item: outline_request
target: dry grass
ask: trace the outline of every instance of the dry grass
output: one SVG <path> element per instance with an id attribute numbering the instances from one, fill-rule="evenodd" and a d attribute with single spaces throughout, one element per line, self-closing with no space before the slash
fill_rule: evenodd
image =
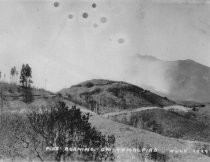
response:
<path id="1" fill-rule="evenodd" d="M 149 145 L 149 146 L 153 148 L 157 148 L 158 151 L 163 154 L 167 154 L 173 162 L 174 161 L 182 161 L 191 160 L 198 161 L 202 160 L 206 162 L 210 160 L 209 158 L 200 154 L 198 154 L 192 153 L 193 149 L 194 149 L 196 144 L 198 143 L 203 144 L 207 144 L 205 143 L 199 142 L 195 142 L 184 140 L 166 137 L 158 134 L 147 131 L 142 129 L 138 129 L 121 123 L 116 122 L 103 118 L 99 116 L 92 116 L 90 120 L 93 126 L 94 126 L 101 131 L 106 134 L 111 134 L 115 135 L 116 139 L 116 147 L 134 147 L 135 145 L 134 141 L 136 141 L 140 143 L 144 143 L 145 146 Z M 129 158 L 139 156 L 135 153 L 130 154 L 128 153 L 117 153 L 117 156 L 119 161 L 123 159 L 123 160 L 127 159 L 127 161 L 132 160 Z M 182 150 L 186 149 L 190 153 L 186 154 L 179 153 L 175 154 L 168 154 L 170 150 L 174 150 L 174 149 L 178 150 Z"/>
<path id="2" fill-rule="evenodd" d="M 210 129 L 208 125 L 203 122 L 196 119 L 196 114 L 193 112 L 186 112 L 182 111 L 176 112 L 170 110 L 170 111 L 162 109 L 156 109 L 147 109 L 143 111 L 133 112 L 122 114 L 111 116 L 109 117 L 113 120 L 116 121 L 139 128 L 144 129 L 158 133 L 165 136 L 177 138 L 181 138 L 191 140 L 195 140 L 207 142 L 210 142 L 210 138 L 209 133 Z"/>

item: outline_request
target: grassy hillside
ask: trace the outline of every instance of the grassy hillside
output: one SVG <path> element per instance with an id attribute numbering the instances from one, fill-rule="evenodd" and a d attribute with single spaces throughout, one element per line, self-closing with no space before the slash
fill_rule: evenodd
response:
<path id="1" fill-rule="evenodd" d="M 2 93 L 3 102 L 3 106 L 2 111 L 5 112 L 17 112 L 22 113 L 26 111 L 29 107 L 40 106 L 38 107 L 45 106 L 49 103 L 48 99 L 54 97 L 56 96 L 51 92 L 47 91 L 43 89 L 33 88 L 30 89 L 31 93 L 30 94 L 32 97 L 33 98 L 31 103 L 25 103 L 24 101 L 25 93 L 25 89 L 22 87 L 18 85 L 0 82 L 0 93 Z M 1 102 L 1 97 L 0 100 Z"/>
<path id="2" fill-rule="evenodd" d="M 162 97 L 151 92 L 143 89 L 134 85 L 133 85 L 123 82 L 104 80 L 100 80 L 94 79 L 96 80 L 92 80 L 81 83 L 77 85 L 75 85 L 67 89 L 64 89 L 59 92 L 60 93 L 64 96 L 68 97 L 68 99 L 81 104 L 87 107 L 93 111 L 96 110 L 98 111 L 96 112 L 101 114 L 111 112 L 115 112 L 127 109 L 132 109 L 145 106 L 156 106 L 161 107 L 170 105 L 174 104 L 174 102 L 169 100 L 165 97 Z"/>
<path id="3" fill-rule="evenodd" d="M 146 110 L 138 112 L 112 116 L 111 119 L 137 128 L 144 129 L 169 137 L 179 138 L 191 140 L 196 140 L 201 141 L 210 142 L 210 138 L 209 134 L 210 132 L 210 128 L 208 124 L 199 119 L 196 113 L 192 112 L 178 112 L 161 109 L 148 109 L 150 110 Z"/>
<path id="4" fill-rule="evenodd" d="M 95 115 L 90 118 L 90 121 L 92 124 L 94 126 L 105 134 L 111 134 L 115 135 L 116 139 L 116 147 L 123 148 L 135 148 L 139 146 L 146 148 L 148 147 L 152 148 L 156 148 L 161 155 L 159 160 L 156 160 L 156 162 L 167 162 L 165 161 L 174 162 L 182 162 L 186 161 L 195 162 L 199 161 L 208 162 L 210 159 L 208 156 L 204 156 L 201 154 L 195 153 L 192 151 L 203 148 L 204 146 L 209 149 L 210 147 L 208 143 L 200 142 L 196 142 L 185 140 L 173 138 L 166 137 L 159 134 L 155 133 L 142 129 L 137 128 L 121 123 L 117 122 L 107 119 L 101 118 L 101 116 Z M 143 161 L 144 155 L 138 153 L 130 152 L 117 152 L 118 161 Z M 179 152 L 181 150 L 187 150 L 187 153 L 183 153 Z M 170 152 L 172 150 L 178 151 L 178 153 Z"/>
<path id="5" fill-rule="evenodd" d="M 4 95 L 8 97 L 9 98 L 21 97 L 22 96 L 24 92 L 24 88 L 21 86 L 13 84 L 2 82 L 0 82 L 0 91 L 2 91 Z M 52 95 L 53 93 L 43 89 L 35 88 L 32 87 L 32 95 L 36 96 L 35 97 L 47 95 Z"/>
<path id="6" fill-rule="evenodd" d="M 156 133 L 141 129 L 137 128 L 107 119 L 106 119 L 101 116 L 92 113 L 90 120 L 91 124 L 98 130 L 107 135 L 114 135 L 116 139 L 116 148 L 153 148 L 157 149 L 158 153 L 155 159 L 150 159 L 150 161 L 162 162 L 165 161 L 175 161 L 179 162 L 188 160 L 192 161 L 202 161 L 209 162 L 209 157 L 201 154 L 193 153 L 194 149 L 202 148 L 204 146 L 208 146 L 208 144 L 200 142 L 194 142 L 178 139 L 165 137 Z M 30 139 L 25 139 L 25 133 L 29 126 L 24 114 L 19 114 L 13 113 L 11 114 L 7 113 L 7 116 L 4 116 L 4 125 L 0 125 L 2 131 L 0 131 L 0 153 L 1 157 L 12 157 L 15 161 L 17 160 L 22 161 L 30 157 L 32 160 L 39 161 L 37 151 L 40 156 L 44 156 L 44 152 L 41 149 L 41 145 L 34 150 L 36 148 L 33 143 L 29 143 L 29 146 L 25 147 L 24 141 L 28 141 Z M 144 153 L 128 152 L 119 152 L 115 151 L 116 161 L 144 161 L 147 157 L 148 153 L 142 152 Z M 170 153 L 170 150 L 183 150 L 185 149 L 189 152 L 182 154 L 184 153 Z M 52 104 L 56 99 L 45 99 L 45 103 Z M 40 99 L 33 102 L 33 106 L 40 106 Z M 78 107 L 84 112 L 90 112 L 83 107 Z M 70 107 L 73 103 L 67 100 L 66 101 L 67 105 Z M 34 137 L 32 133 L 30 138 L 39 138 L 39 136 Z M 42 102 L 44 103 L 44 99 Z M 18 140 L 21 139 L 21 141 Z"/>

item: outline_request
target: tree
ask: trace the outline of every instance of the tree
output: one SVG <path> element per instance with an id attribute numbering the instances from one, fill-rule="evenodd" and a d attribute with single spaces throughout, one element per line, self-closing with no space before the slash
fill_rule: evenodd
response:
<path id="1" fill-rule="evenodd" d="M 10 71 L 11 77 L 14 83 L 18 82 L 17 81 L 18 72 L 16 68 L 16 66 L 15 66 L 11 68 L 11 73 Z"/>
<path id="2" fill-rule="evenodd" d="M 15 82 L 14 79 L 14 78 L 17 73 L 16 67 L 14 67 L 16 66 L 12 67 L 10 72 L 11 78 L 11 82 Z"/>
<path id="3" fill-rule="evenodd" d="M 33 101 L 33 96 L 31 87 L 31 83 L 33 83 L 31 79 L 32 77 L 32 72 L 31 67 L 27 64 L 25 65 L 24 63 L 22 66 L 20 77 L 20 82 L 22 85 L 24 89 L 23 90 L 23 100 L 25 103 L 29 103 Z"/>
<path id="4" fill-rule="evenodd" d="M 11 68 L 10 75 L 10 80 L 12 84 L 13 81 L 13 68 Z"/>
<path id="5" fill-rule="evenodd" d="M 4 82 L 6 82 L 6 74 L 4 74 Z"/>
<path id="6" fill-rule="evenodd" d="M 19 74 L 17 70 L 15 68 L 15 77 L 16 75 L 15 80 L 16 85 L 17 83 L 18 74 Z"/>
<path id="7" fill-rule="evenodd" d="M 42 113 L 35 112 L 28 114 L 29 121 L 34 131 L 40 135 L 45 139 L 45 145 L 54 148 L 59 148 L 51 153 L 54 155 L 56 161 L 67 160 L 100 161 L 109 160 L 114 160 L 113 147 L 114 149 L 115 137 L 113 136 L 109 136 L 107 137 L 103 135 L 93 127 L 92 127 L 88 120 L 89 120 L 89 114 L 82 115 L 81 111 L 74 106 L 70 110 L 64 102 L 59 101 L 55 105 L 47 109 L 42 109 Z M 77 152 L 73 152 L 68 150 L 68 148 L 81 148 Z M 109 150 L 103 151 L 102 148 L 109 148 Z M 91 149 L 90 151 L 84 150 L 84 149 Z"/>
<path id="8" fill-rule="evenodd" d="M 33 83 L 31 79 L 32 77 L 32 72 L 31 68 L 27 63 L 26 65 L 24 64 L 23 63 L 20 75 L 20 83 L 21 83 L 23 87 L 30 87 L 31 83 Z"/>

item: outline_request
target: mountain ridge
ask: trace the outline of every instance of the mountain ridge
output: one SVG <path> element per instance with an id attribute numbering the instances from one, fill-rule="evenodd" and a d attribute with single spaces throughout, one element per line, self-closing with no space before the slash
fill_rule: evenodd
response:
<path id="1" fill-rule="evenodd" d="M 148 55 L 136 54 L 137 57 L 141 59 L 144 59 L 156 61 L 169 62 L 169 63 L 172 62 L 182 62 L 191 63 L 198 64 L 202 66 L 204 66 L 208 68 L 210 68 L 210 66 L 203 64 L 192 59 L 185 59 L 171 60 L 164 60 L 159 58 L 152 55 Z"/>

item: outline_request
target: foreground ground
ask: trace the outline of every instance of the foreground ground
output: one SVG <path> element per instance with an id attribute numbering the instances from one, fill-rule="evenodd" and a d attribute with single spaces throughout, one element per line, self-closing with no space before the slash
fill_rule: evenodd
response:
<path id="1" fill-rule="evenodd" d="M 115 120 L 114 118 L 118 116 L 123 115 L 127 117 L 131 114 L 140 115 L 147 113 L 152 114 L 157 117 L 158 116 L 160 118 L 153 119 L 167 124 L 169 121 L 173 121 L 172 124 L 179 124 L 181 119 L 183 119 L 182 115 L 192 110 L 182 106 L 166 106 L 162 108 L 154 106 L 148 106 L 144 108 L 140 107 L 127 110 L 122 110 L 119 112 L 114 112 L 106 113 L 99 115 L 84 106 L 76 104 L 79 109 L 84 113 L 91 113 L 90 120 L 91 124 L 95 127 L 100 131 L 107 135 L 114 135 L 116 138 L 116 148 L 134 148 L 138 147 L 143 148 L 150 148 L 157 149 L 158 153 L 158 159 L 155 160 L 159 162 L 166 161 L 187 161 L 191 162 L 203 161 L 207 162 L 210 161 L 210 152 L 201 152 L 203 151 L 210 151 L 210 143 L 204 140 L 194 141 L 196 140 L 183 139 L 175 138 L 164 136 L 157 132 L 155 133 L 150 130 L 145 130 L 145 128 L 138 127 Z M 30 110 L 39 110 L 43 106 L 47 106 L 53 102 L 57 97 L 53 94 L 48 93 L 43 95 L 43 93 L 41 94 L 37 92 L 40 97 L 36 97 L 32 103 L 28 104 L 23 103 L 20 98 L 8 98 L 4 101 L 3 106 L 3 112 L 6 113 L 23 115 Z M 125 151 L 115 150 L 116 161 L 144 161 L 147 157 L 145 152 L 141 153 L 137 153 L 132 151 Z M 11 148 L 7 148 L 7 153 L 11 154 L 11 151 L 18 147 L 14 146 L 10 141 L 12 141 L 7 133 L 1 131 L 0 134 L 1 139 L 0 140 L 1 144 L 0 155 L 3 159 L 5 154 L 5 149 L 4 142 L 9 143 Z M 204 122 L 208 123 L 210 121 L 208 117 L 210 116 L 209 105 L 195 112 L 197 115 L 195 119 L 200 122 Z M 70 109 L 75 103 L 61 96 L 59 98 L 66 102 L 66 103 Z M 168 119 L 162 115 L 171 113 L 171 109 L 174 111 L 173 115 L 171 119 L 165 120 Z M 191 121 L 193 119 L 186 120 L 184 118 L 183 122 L 187 121 Z M 2 127 L 5 127 L 4 123 L 0 123 Z M 158 115 L 156 115 L 157 111 L 159 111 Z M 172 129 L 172 127 L 168 127 L 168 129 Z M 17 157 L 17 159 L 12 159 L 15 160 L 22 157 Z M 35 158 L 31 160 L 39 160 Z M 115 109 L 113 106 L 111 109 Z"/>

